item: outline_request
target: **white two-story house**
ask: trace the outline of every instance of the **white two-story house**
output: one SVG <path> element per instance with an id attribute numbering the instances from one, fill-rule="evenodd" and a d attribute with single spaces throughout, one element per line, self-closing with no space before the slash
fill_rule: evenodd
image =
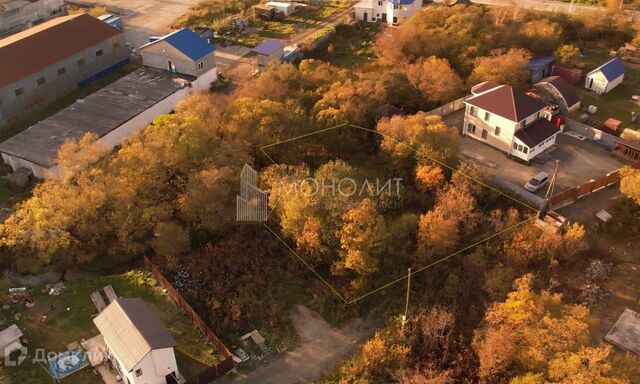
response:
<path id="1" fill-rule="evenodd" d="M 550 121 L 551 115 L 545 102 L 539 98 L 528 95 L 508 85 L 500 85 L 490 82 L 484 82 L 472 88 L 472 96 L 465 101 L 465 112 L 463 134 L 467 136 L 492 146 L 510 155 L 528 162 L 555 144 L 556 135 L 560 132 L 560 128 Z"/>
<path id="2" fill-rule="evenodd" d="M 397 25 L 407 20 L 416 12 L 422 8 L 422 0 L 362 0 L 354 6 L 355 12 L 355 18 L 362 21 L 375 22 L 380 21 L 388 24 Z"/>

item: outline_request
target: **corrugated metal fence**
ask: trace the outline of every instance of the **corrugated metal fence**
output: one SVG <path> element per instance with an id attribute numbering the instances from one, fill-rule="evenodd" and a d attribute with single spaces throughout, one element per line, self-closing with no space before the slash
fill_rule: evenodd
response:
<path id="1" fill-rule="evenodd" d="M 191 306 L 164 276 L 160 270 L 145 255 L 144 262 L 146 267 L 154 276 L 163 288 L 166 289 L 168 295 L 183 311 L 192 321 L 225 359 L 217 365 L 206 370 L 196 377 L 188 381 L 187 384 L 203 384 L 208 383 L 222 376 L 235 367 L 232 358 L 232 354 L 224 344 L 214 333 Z"/>

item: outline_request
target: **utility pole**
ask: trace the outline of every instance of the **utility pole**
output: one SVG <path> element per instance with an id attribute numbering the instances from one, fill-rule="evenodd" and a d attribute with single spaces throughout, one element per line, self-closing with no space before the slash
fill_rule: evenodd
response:
<path id="1" fill-rule="evenodd" d="M 561 160 L 557 159 L 554 173 L 549 184 L 548 188 L 538 214 L 538 219 L 544 219 L 550 207 L 549 201 L 552 196 L 556 181 L 560 161 Z"/>
<path id="2" fill-rule="evenodd" d="M 402 327 L 404 330 L 404 326 L 407 320 L 408 313 L 409 307 L 410 290 L 411 278 L 411 268 L 408 268 L 407 282 L 406 299 L 405 308 L 405 312 L 402 318 Z"/>

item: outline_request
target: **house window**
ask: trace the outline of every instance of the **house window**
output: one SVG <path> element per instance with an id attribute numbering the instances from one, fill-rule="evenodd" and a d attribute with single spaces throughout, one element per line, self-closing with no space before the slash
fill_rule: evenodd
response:
<path id="1" fill-rule="evenodd" d="M 204 64 L 203 62 L 199 62 L 198 65 L 198 70 L 200 70 L 204 69 Z"/>
<path id="2" fill-rule="evenodd" d="M 467 128 L 468 132 L 475 133 L 476 129 L 476 126 L 473 124 L 468 124 L 468 127 Z"/>
<path id="3" fill-rule="evenodd" d="M 65 74 L 66 72 L 66 68 L 64 67 L 62 67 L 57 70 L 58 75 L 61 76 Z"/>
<path id="4" fill-rule="evenodd" d="M 140 369 L 136 369 L 135 372 L 136 377 L 138 377 L 142 375 L 142 370 Z"/>
<path id="5" fill-rule="evenodd" d="M 383 6 L 383 1 L 378 1 L 378 6 Z"/>
<path id="6" fill-rule="evenodd" d="M 393 9 L 396 10 L 400 7 L 399 6 L 394 4 Z"/>
<path id="7" fill-rule="evenodd" d="M 37 79 L 37 85 L 42 85 L 46 83 L 46 81 L 45 77 L 42 77 Z"/>
<path id="8" fill-rule="evenodd" d="M 393 24 L 397 24 L 397 17 L 394 16 L 393 19 Z"/>
<path id="9" fill-rule="evenodd" d="M 483 129 L 481 135 L 483 139 L 487 139 L 487 137 L 488 133 L 486 129 Z"/>
<path id="10" fill-rule="evenodd" d="M 470 115 L 477 117 L 477 109 L 475 107 L 471 106 L 470 109 Z"/>
<path id="11" fill-rule="evenodd" d="M 77 65 L 80 66 L 84 65 L 86 62 L 87 61 L 83 58 L 82 58 L 78 60 L 77 61 Z"/>
<path id="12" fill-rule="evenodd" d="M 513 149 L 517 149 L 518 145 L 515 141 L 513 144 Z"/>
<path id="13" fill-rule="evenodd" d="M 95 57 L 99 57 L 103 55 L 103 50 L 100 50 L 96 51 L 95 55 L 97 56 Z"/>
<path id="14" fill-rule="evenodd" d="M 500 134 L 501 128 L 499 127 L 495 127 L 495 131 L 494 132 L 495 136 L 499 136 Z"/>
<path id="15" fill-rule="evenodd" d="M 526 155 L 528 152 L 528 147 L 524 146 L 526 147 L 523 147 L 523 151 Z"/>
<path id="16" fill-rule="evenodd" d="M 518 151 L 523 152 L 523 146 L 520 144 L 518 144 Z"/>
<path id="17" fill-rule="evenodd" d="M 520 128 L 522 129 L 526 127 L 526 120 L 524 120 L 520 122 Z"/>
<path id="18" fill-rule="evenodd" d="M 23 88 L 19 88 L 14 91 L 14 92 L 17 97 L 18 97 L 22 95 L 23 95 L 24 91 L 24 89 Z"/>
<path id="19" fill-rule="evenodd" d="M 489 112 L 485 112 L 484 120 L 487 121 L 489 120 L 491 115 L 490 114 Z"/>

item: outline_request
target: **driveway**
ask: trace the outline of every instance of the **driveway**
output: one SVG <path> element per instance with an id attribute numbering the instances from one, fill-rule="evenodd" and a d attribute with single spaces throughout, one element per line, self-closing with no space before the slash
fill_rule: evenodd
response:
<path id="1" fill-rule="evenodd" d="M 125 37 L 126 41 L 138 47 L 148 42 L 148 36 L 161 35 L 171 32 L 171 24 L 180 16 L 186 13 L 192 5 L 198 4 L 199 0 L 82 0 L 83 3 L 105 6 L 109 12 L 118 15 L 123 21 Z"/>
<path id="2" fill-rule="evenodd" d="M 244 376 L 237 378 L 231 382 L 246 384 L 252 383 L 277 384 L 293 384 L 314 382 L 324 375 L 329 373 L 339 362 L 351 354 L 362 341 L 373 334 L 376 328 L 373 323 L 359 318 L 349 322 L 339 329 L 333 328 L 319 315 L 303 306 L 298 305 L 291 317 L 294 326 L 300 338 L 300 345 L 276 360 L 260 367 Z"/>

